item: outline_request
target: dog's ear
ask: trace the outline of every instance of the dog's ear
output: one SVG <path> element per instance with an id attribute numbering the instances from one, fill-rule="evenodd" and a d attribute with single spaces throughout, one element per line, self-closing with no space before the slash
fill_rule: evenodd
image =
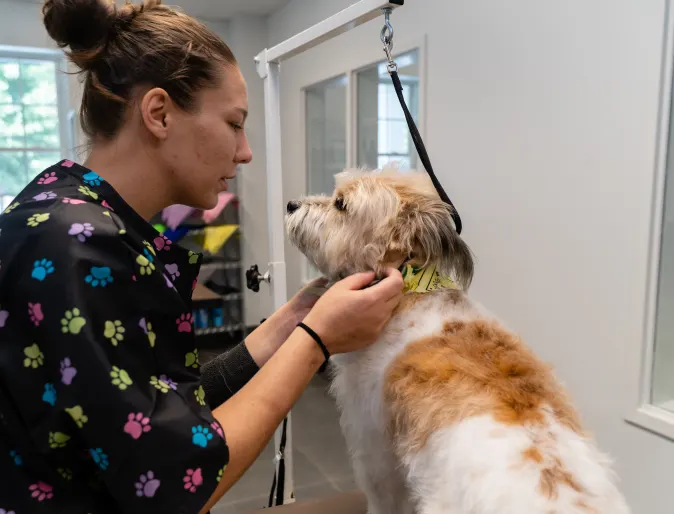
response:
<path id="1" fill-rule="evenodd" d="M 416 203 L 415 207 L 407 210 L 407 214 L 403 229 L 409 230 L 411 252 L 414 261 L 423 266 L 433 263 L 438 267 L 438 271 L 451 276 L 466 291 L 472 282 L 474 270 L 474 262 L 472 252 L 456 231 L 451 215 L 453 209 L 439 199 L 426 199 Z"/>

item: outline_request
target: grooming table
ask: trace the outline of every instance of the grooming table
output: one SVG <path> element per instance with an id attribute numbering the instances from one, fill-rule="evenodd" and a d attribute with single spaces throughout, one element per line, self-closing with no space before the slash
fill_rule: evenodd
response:
<path id="1" fill-rule="evenodd" d="M 363 494 L 359 492 L 350 492 L 309 501 L 299 502 L 274 508 L 278 512 L 272 514 L 366 514 L 367 510 L 367 505 L 366 500 Z M 266 513 L 271 511 L 265 508 Z M 261 511 L 255 511 L 259 514 Z"/>

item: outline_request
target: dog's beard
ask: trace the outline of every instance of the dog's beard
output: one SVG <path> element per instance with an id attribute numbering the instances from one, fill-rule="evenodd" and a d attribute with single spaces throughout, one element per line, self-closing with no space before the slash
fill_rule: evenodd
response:
<path id="1" fill-rule="evenodd" d="M 325 255 L 325 225 L 326 214 L 319 209 L 314 209 L 303 206 L 295 212 L 286 216 L 286 229 L 290 242 L 308 259 L 311 264 L 325 276 L 328 277 L 335 274 L 335 270 L 330 270 Z"/>

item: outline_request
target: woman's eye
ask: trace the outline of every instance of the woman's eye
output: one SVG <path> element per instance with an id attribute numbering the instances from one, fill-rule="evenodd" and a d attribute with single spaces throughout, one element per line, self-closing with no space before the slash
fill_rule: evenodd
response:
<path id="1" fill-rule="evenodd" d="M 230 124 L 234 129 L 238 131 L 243 129 L 243 126 L 237 123 L 230 123 Z"/>
<path id="2" fill-rule="evenodd" d="M 335 206 L 338 210 L 343 211 L 347 210 L 346 209 L 346 205 L 344 199 L 341 197 L 340 197 L 335 200 Z"/>

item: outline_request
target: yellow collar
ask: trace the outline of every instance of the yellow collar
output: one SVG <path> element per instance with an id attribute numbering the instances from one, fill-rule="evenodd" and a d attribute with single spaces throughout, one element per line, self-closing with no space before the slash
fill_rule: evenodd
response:
<path id="1" fill-rule="evenodd" d="M 425 293 L 443 289 L 459 289 L 458 285 L 448 276 L 441 276 L 437 270 L 435 264 L 425 268 L 419 268 L 410 264 L 406 264 L 402 271 L 404 282 L 403 293 Z"/>

